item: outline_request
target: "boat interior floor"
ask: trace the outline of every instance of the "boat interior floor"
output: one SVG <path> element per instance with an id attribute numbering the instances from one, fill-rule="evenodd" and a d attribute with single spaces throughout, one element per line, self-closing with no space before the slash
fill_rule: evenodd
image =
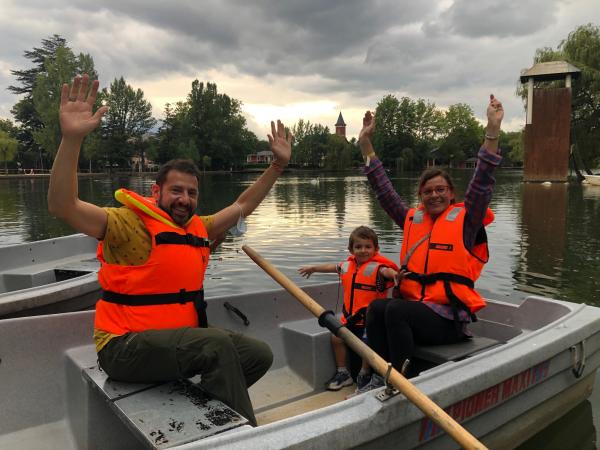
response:
<path id="1" fill-rule="evenodd" d="M 325 382 L 335 369 L 328 331 L 320 327 L 315 319 L 303 319 L 280 324 L 286 357 L 255 384 L 249 390 L 259 426 L 296 416 L 344 401 L 356 388 L 355 384 L 337 391 L 325 391 Z M 174 440 L 184 438 L 171 430 L 169 424 L 175 420 L 181 423 L 210 423 L 204 401 L 191 401 L 188 394 L 177 400 L 175 392 L 182 389 L 173 384 L 151 385 L 137 385 L 111 382 L 102 371 L 98 369 L 93 345 L 67 351 L 72 379 L 83 379 L 82 392 L 100 393 L 105 411 L 112 410 L 117 417 L 142 440 L 152 443 L 157 437 L 151 433 L 160 428 L 172 445 Z M 420 361 L 425 363 L 417 366 L 422 371 L 450 360 L 457 360 L 502 343 L 494 338 L 478 337 L 461 344 L 443 347 L 418 349 Z M 224 430 L 244 426 L 245 420 L 236 419 L 237 423 L 229 424 L 210 425 L 211 429 L 196 431 L 195 440 Z M 235 413 L 219 402 L 207 409 L 217 408 L 234 417 Z M 200 380 L 191 379 L 193 383 Z"/>

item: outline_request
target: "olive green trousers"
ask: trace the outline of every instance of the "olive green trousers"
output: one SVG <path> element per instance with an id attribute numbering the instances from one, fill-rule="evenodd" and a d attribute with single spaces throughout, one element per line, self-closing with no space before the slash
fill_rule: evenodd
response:
<path id="1" fill-rule="evenodd" d="M 114 380 L 129 382 L 152 382 L 169 381 L 201 375 L 200 387 L 209 395 L 223 402 L 248 419 L 252 425 L 256 427 L 256 420 L 247 389 L 265 374 L 273 362 L 272 351 L 266 343 L 231 331 L 217 328 L 187 328 L 151 330 L 142 332 L 130 333 L 112 339 L 98 354 L 100 366 Z"/>

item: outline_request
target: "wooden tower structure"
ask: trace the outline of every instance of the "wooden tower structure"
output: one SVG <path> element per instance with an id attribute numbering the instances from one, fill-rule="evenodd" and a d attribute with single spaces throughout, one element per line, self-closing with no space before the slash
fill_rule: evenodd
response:
<path id="1" fill-rule="evenodd" d="M 545 182 L 567 182 L 570 142 L 571 96 L 571 80 L 580 74 L 580 70 L 574 66 L 564 61 L 555 61 L 536 64 L 529 69 L 522 72 L 520 79 L 522 84 L 527 84 L 527 117 L 524 138 L 524 181 Z M 555 87 L 547 88 L 536 86 L 536 82 L 547 81 L 561 81 L 564 80 L 564 87 Z"/>

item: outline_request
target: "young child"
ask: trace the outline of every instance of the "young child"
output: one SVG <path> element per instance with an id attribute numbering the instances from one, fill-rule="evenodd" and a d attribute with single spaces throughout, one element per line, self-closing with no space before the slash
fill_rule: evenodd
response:
<path id="1" fill-rule="evenodd" d="M 379 254 L 378 237 L 372 229 L 365 226 L 359 226 L 350 233 L 348 249 L 351 254 L 346 261 L 338 264 L 325 264 L 310 266 L 303 266 L 297 271 L 308 279 L 312 273 L 339 273 L 344 292 L 344 301 L 341 322 L 357 336 L 366 340 L 365 321 L 366 310 L 373 300 L 387 297 L 387 291 L 393 284 L 398 268 L 395 263 Z M 347 351 L 344 342 L 336 336 L 331 335 L 331 339 L 337 370 L 333 377 L 326 383 L 326 389 L 336 391 L 353 384 L 353 380 L 350 372 L 347 367 Z M 371 369 L 366 361 L 362 361 L 362 365 L 357 378 L 357 392 L 369 382 Z"/>

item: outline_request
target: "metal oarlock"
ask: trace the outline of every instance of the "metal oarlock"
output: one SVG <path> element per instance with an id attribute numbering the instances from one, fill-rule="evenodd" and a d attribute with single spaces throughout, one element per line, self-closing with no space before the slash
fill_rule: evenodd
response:
<path id="1" fill-rule="evenodd" d="M 580 378 L 583 374 L 585 368 L 586 362 L 585 339 L 580 342 L 580 343 L 570 347 L 572 358 L 572 372 L 576 378 Z M 580 349 L 581 350 L 577 349 L 579 344 Z"/>
<path id="2" fill-rule="evenodd" d="M 393 397 L 399 393 L 399 391 L 393 387 L 393 385 L 389 383 L 389 379 L 391 372 L 392 368 L 392 364 L 388 362 L 386 374 L 384 378 L 385 388 L 383 391 L 379 392 L 376 396 L 380 401 L 384 401 L 389 399 Z"/>

